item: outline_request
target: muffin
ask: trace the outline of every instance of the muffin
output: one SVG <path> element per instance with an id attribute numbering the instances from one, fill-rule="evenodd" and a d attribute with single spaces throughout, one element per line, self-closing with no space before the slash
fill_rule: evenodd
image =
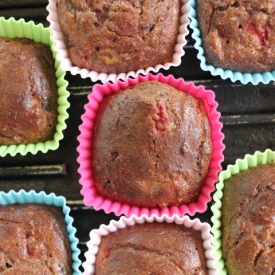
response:
<path id="1" fill-rule="evenodd" d="M 131 226 L 114 232 L 102 237 L 95 264 L 95 274 L 136 274 L 174 274 L 172 275 L 181 274 L 208 274 L 202 241 L 201 232 L 194 229 L 172 223 L 160 223 L 154 222 Z"/>
<path id="2" fill-rule="evenodd" d="M 69 106 L 68 98 L 69 94 L 66 88 L 69 84 L 65 79 L 65 73 L 61 67 L 59 58 L 57 56 L 56 45 L 51 32 L 48 28 L 44 28 L 41 24 L 35 24 L 33 21 L 25 22 L 24 19 L 16 20 L 13 18 L 6 19 L 0 16 L 0 27 L 1 47 L 0 54 L 1 58 L 0 71 L 0 92 L 2 105 L 0 111 L 1 117 L 0 144 L 0 156 L 4 157 L 9 154 L 13 156 L 20 154 L 24 156 L 29 153 L 34 154 L 40 151 L 44 153 L 58 148 L 60 140 L 64 137 L 63 133 L 66 126 L 65 120 L 69 117 L 67 110 Z"/>
<path id="3" fill-rule="evenodd" d="M 161 5 L 157 0 L 149 1 L 124 0 L 86 1 L 49 0 L 49 4 L 47 5 L 49 26 L 55 40 L 62 68 L 74 75 L 78 74 L 83 78 L 90 78 L 94 82 L 100 81 L 104 83 L 109 81 L 114 82 L 120 79 L 125 80 L 131 77 L 135 78 L 139 75 L 146 75 L 150 72 L 158 73 L 160 69 L 168 70 L 172 66 L 179 66 L 185 52 L 184 47 L 187 43 L 186 37 L 189 32 L 188 26 L 189 22 L 187 5 L 188 0 L 161 1 Z"/>
<path id="4" fill-rule="evenodd" d="M 251 73 L 256 72 L 263 72 L 275 70 L 275 50 L 274 52 L 275 39 L 272 34 L 275 30 L 275 23 L 273 14 L 275 10 L 275 3 L 272 1 L 261 1 L 255 0 L 251 1 L 241 0 L 237 1 L 233 0 L 227 1 L 203 0 L 197 0 L 197 16 L 201 32 L 201 36 L 207 62 L 215 66 L 234 71 L 247 72 Z"/>
<path id="5" fill-rule="evenodd" d="M 117 274 L 199 274 L 217 275 L 217 269 L 214 267 L 215 259 L 212 254 L 213 247 L 211 243 L 212 237 L 209 224 L 201 223 L 198 219 L 192 220 L 187 216 L 180 218 L 177 216 L 169 217 L 165 214 L 158 218 L 155 214 L 151 217 L 144 215 L 138 218 L 134 215 L 129 218 L 122 217 L 117 221 L 112 220 L 109 225 L 101 225 L 99 229 L 90 231 L 90 240 L 87 242 L 88 250 L 85 254 L 86 260 L 83 264 L 84 271 L 82 275 Z"/>
<path id="6" fill-rule="evenodd" d="M 275 208 L 273 203 L 275 194 L 274 192 L 275 184 L 275 152 L 268 149 L 263 152 L 256 151 L 253 155 L 246 154 L 244 159 L 237 159 L 235 165 L 229 165 L 226 170 L 221 172 L 219 176 L 219 181 L 216 187 L 217 189 L 213 196 L 214 203 L 211 209 L 214 215 L 211 219 L 213 223 L 212 232 L 214 237 L 213 244 L 215 249 L 213 254 L 218 258 L 217 266 L 219 274 L 240 274 L 247 275 L 258 274 L 265 275 L 274 273 L 275 242 L 274 235 L 275 229 L 274 222 Z"/>
<path id="7" fill-rule="evenodd" d="M 81 189 L 84 204 L 98 210 L 102 209 L 107 213 L 113 212 L 118 216 L 123 214 L 127 216 L 134 215 L 172 215 L 176 214 L 182 216 L 187 213 L 193 215 L 197 212 L 204 212 L 207 208 L 207 204 L 211 199 L 211 194 L 214 190 L 214 185 L 217 180 L 223 158 L 222 152 L 224 148 L 222 141 L 224 136 L 221 132 L 222 125 L 219 120 L 220 114 L 217 110 L 214 91 L 207 90 L 201 85 L 196 87 L 193 82 L 189 82 L 169 76 L 148 74 L 137 78 L 94 86 L 93 91 L 88 97 L 89 101 L 85 106 L 85 112 L 82 116 L 82 123 L 79 128 L 80 133 L 78 137 L 79 145 L 77 149 L 79 155 L 78 159 Z M 115 177 L 120 180 L 126 182 L 123 188 L 114 181 Z M 118 97 L 124 98 L 129 106 L 118 109 L 124 103 Z M 111 109 L 109 100 L 117 103 L 116 108 Z M 183 199 L 189 200 L 191 197 L 195 201 L 184 204 Z M 190 186 L 184 176 L 194 180 Z M 105 117 L 109 119 L 108 123 L 101 121 Z M 123 94 L 125 90 L 129 95 L 128 99 Z M 117 194 L 116 188 L 122 190 L 121 194 Z M 185 160 L 189 157 L 193 162 Z M 143 205 L 152 205 L 147 208 Z M 183 121 L 188 123 L 183 126 Z M 178 181 L 182 186 L 177 186 Z M 117 135 L 117 129 L 121 134 Z"/>
<path id="8" fill-rule="evenodd" d="M 73 226 L 73 219 L 70 215 L 70 209 L 66 204 L 66 199 L 61 196 L 57 196 L 53 193 L 47 194 L 44 191 L 37 193 L 33 190 L 29 191 L 21 190 L 17 192 L 12 190 L 7 193 L 0 191 L 0 227 L 1 231 L 0 238 L 0 273 L 5 275 L 46 274 L 63 274 L 78 275 L 82 274 L 79 269 L 81 263 L 79 259 L 80 251 L 77 246 L 79 241 L 75 236 L 76 230 Z"/>
<path id="9" fill-rule="evenodd" d="M 42 43 L 38 43 L 26 38 L 16 38 L 12 39 L 3 37 L 0 37 L 0 57 L 1 61 L 0 66 L 0 81 L 1 85 L 0 94 L 1 98 L 0 121 L 0 145 L 23 144 L 42 142 L 53 139 L 56 130 L 57 118 L 57 90 L 54 61 L 50 47 Z"/>
<path id="10" fill-rule="evenodd" d="M 64 0 L 57 0 L 57 11 L 61 28 L 70 59 L 75 66 L 99 72 L 118 74 L 167 63 L 172 62 L 179 31 L 181 4 L 180 0 L 163 0 L 160 5 L 158 1 L 134 1 L 124 0 L 116 1 L 106 0 L 102 1 Z"/>
<path id="11" fill-rule="evenodd" d="M 61 210 L 54 206 L 50 206 L 35 204 L 29 204 L 19 205 L 12 205 L 0 206 L 0 228 L 1 232 L 0 237 L 0 272 L 4 274 L 72 274 L 71 250 L 63 214 Z"/>
<path id="12" fill-rule="evenodd" d="M 275 164 L 266 164 L 243 171 L 233 176 L 224 182 L 224 191 L 222 203 L 222 250 L 228 274 L 265 274 L 263 275 L 273 274 L 275 269 L 275 235 L 274 237 L 275 227 L 274 221 L 275 213 L 275 207 L 274 203 L 275 197 Z"/>
<path id="13" fill-rule="evenodd" d="M 180 91 L 169 85 L 155 81 L 147 81 L 130 87 L 104 97 L 99 108 L 94 127 L 93 134 L 91 158 L 93 176 L 96 190 L 103 196 L 112 200 L 143 207 L 163 207 L 190 203 L 196 201 L 208 172 L 212 156 L 212 147 L 211 126 L 202 100 Z"/>
<path id="14" fill-rule="evenodd" d="M 233 82 L 239 81 L 243 84 L 251 83 L 254 85 L 261 83 L 267 84 L 275 80 L 274 67 L 274 58 L 273 51 L 274 39 L 272 35 L 273 24 L 272 11 L 274 4 L 269 1 L 224 1 L 215 1 L 209 0 L 203 1 L 189 0 L 188 5 L 190 22 L 190 27 L 192 30 L 192 37 L 195 41 L 194 47 L 198 50 L 197 58 L 199 59 L 201 70 L 208 71 L 214 76 L 219 76 L 223 79 L 229 79 Z"/>

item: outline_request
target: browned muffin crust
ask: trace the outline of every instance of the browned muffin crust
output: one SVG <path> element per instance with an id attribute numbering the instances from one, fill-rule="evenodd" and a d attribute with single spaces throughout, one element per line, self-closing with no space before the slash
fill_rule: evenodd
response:
<path id="1" fill-rule="evenodd" d="M 222 247 L 226 268 L 229 275 L 234 275 L 238 274 L 247 275 L 273 275 L 275 271 L 275 202 L 275 164 L 264 165 L 241 172 L 225 181 L 224 188 L 224 193 L 222 203 Z"/>
<path id="2" fill-rule="evenodd" d="M 211 127 L 202 101 L 190 95 L 177 90 L 169 85 L 154 81 L 141 83 L 105 97 L 100 106 L 94 128 L 92 146 L 92 168 L 95 187 L 100 194 L 112 200 L 142 207 L 148 207 L 177 205 L 196 201 L 209 169 L 212 153 Z"/>
<path id="3" fill-rule="evenodd" d="M 9 275 L 43 275 L 67 275 L 72 274 L 71 264 L 71 251 L 62 210 L 54 206 L 39 205 L 33 204 L 28 204 L 24 205 L 14 205 L 0 206 L 0 274 Z"/>
<path id="4" fill-rule="evenodd" d="M 0 118 L 0 145 L 23 144 L 34 143 L 52 140 L 55 132 L 57 121 L 57 89 L 54 62 L 50 48 L 46 45 L 41 43 L 37 43 L 31 40 L 23 38 L 12 39 L 0 37 L 0 95 L 1 99 Z"/>
<path id="5" fill-rule="evenodd" d="M 99 72 L 110 73 L 117 73 L 128 72 L 133 70 L 144 69 L 148 67 L 173 61 L 177 36 L 179 32 L 180 10 L 181 5 L 180 0 L 111 0 L 94 1 L 74 0 L 58 0 L 57 8 L 59 19 L 69 56 L 73 64 L 81 68 L 85 68 Z"/>
<path id="6" fill-rule="evenodd" d="M 201 232 L 197 231 L 192 228 L 187 228 L 182 225 L 163 223 L 145 223 L 145 224 L 130 226 L 102 237 L 97 256 L 95 266 L 95 275 L 105 275 L 114 274 L 124 275 L 150 274 L 167 275 L 171 274 L 176 275 L 204 275 L 208 274 L 202 241 Z"/>
<path id="7" fill-rule="evenodd" d="M 275 8 L 275 2 L 270 0 L 265 1 L 255 0 L 248 1 L 246 0 L 197 0 L 197 18 L 199 22 L 199 26 L 201 31 L 202 42 L 205 52 L 207 62 L 215 66 L 235 71 L 246 72 L 262 72 L 275 70 L 275 36 L 273 35 L 275 31 L 275 20 L 274 16 Z"/>

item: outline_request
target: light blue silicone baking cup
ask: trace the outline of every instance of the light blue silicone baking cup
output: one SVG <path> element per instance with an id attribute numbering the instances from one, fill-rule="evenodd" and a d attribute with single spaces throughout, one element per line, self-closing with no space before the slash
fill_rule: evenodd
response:
<path id="1" fill-rule="evenodd" d="M 29 204 L 27 203 L 35 204 L 54 205 L 54 206 L 62 208 L 67 228 L 68 235 L 71 246 L 72 256 L 72 265 L 73 275 L 80 275 L 81 273 L 79 268 L 82 262 L 79 260 L 80 250 L 77 248 L 78 240 L 75 236 L 76 230 L 73 226 L 73 218 L 69 214 L 71 209 L 66 205 L 66 201 L 65 197 L 61 196 L 57 196 L 53 193 L 47 194 L 43 191 L 38 193 L 33 190 L 26 192 L 25 190 L 21 190 L 17 192 L 12 190 L 7 193 L 0 191 L 0 205 L 23 204 Z"/>
<path id="2" fill-rule="evenodd" d="M 194 46 L 198 51 L 197 57 L 200 61 L 200 66 L 202 70 L 206 71 L 210 71 L 213 76 L 219 76 L 223 79 L 228 79 L 229 77 L 233 83 L 239 80 L 242 84 L 246 84 L 251 83 L 254 85 L 258 85 L 260 83 L 268 84 L 270 82 L 275 80 L 275 71 L 260 73 L 249 73 L 235 72 L 230 70 L 226 70 L 209 64 L 208 65 L 204 54 L 204 50 L 202 45 L 202 41 L 200 37 L 200 33 L 199 26 L 198 22 L 196 18 L 197 15 L 195 7 L 196 7 L 196 0 L 189 0 L 188 5 L 189 10 L 188 15 L 191 21 L 190 24 L 191 29 L 193 30 L 192 37 L 195 41 L 195 45 Z"/>

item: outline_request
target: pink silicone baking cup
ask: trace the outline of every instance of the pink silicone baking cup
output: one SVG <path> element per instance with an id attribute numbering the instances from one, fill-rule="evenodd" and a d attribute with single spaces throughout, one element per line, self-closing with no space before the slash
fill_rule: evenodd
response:
<path id="1" fill-rule="evenodd" d="M 101 241 L 101 237 L 109 234 L 116 231 L 129 226 L 134 226 L 135 224 L 139 224 L 156 222 L 163 223 L 161 222 L 173 223 L 186 226 L 184 227 L 192 228 L 198 231 L 201 231 L 201 235 L 203 242 L 203 246 L 205 253 L 205 257 L 209 275 L 218 275 L 217 269 L 215 264 L 217 260 L 213 254 L 214 248 L 212 244 L 213 237 L 210 233 L 210 225 L 206 223 L 203 223 L 198 219 L 191 220 L 188 216 L 181 217 L 181 218 L 176 215 L 170 217 L 166 215 L 159 217 L 156 215 L 151 216 L 153 217 L 148 217 L 145 215 L 138 217 L 134 215 L 129 218 L 121 217 L 119 221 L 112 220 L 109 225 L 101 225 L 99 229 L 92 230 L 90 233 L 90 239 L 87 243 L 88 250 L 85 254 L 86 260 L 82 265 L 84 269 L 83 275 L 91 275 L 95 274 L 95 263 L 98 250 Z"/>
<path id="2" fill-rule="evenodd" d="M 89 70 L 85 68 L 81 68 L 72 64 L 64 41 L 64 37 L 59 23 L 58 13 L 56 8 L 58 0 L 49 0 L 49 4 L 47 5 L 47 9 L 49 13 L 47 20 L 50 24 L 49 28 L 52 32 L 52 36 L 56 43 L 56 47 L 58 50 L 58 57 L 61 61 L 61 66 L 64 71 L 69 71 L 73 75 L 79 74 L 83 78 L 90 78 L 93 82 L 100 81 L 103 83 L 109 81 L 113 82 L 119 79 L 124 80 L 130 77 L 136 77 L 140 74 L 146 75 L 150 72 L 158 73 L 160 69 L 168 70 L 172 66 L 179 66 L 181 63 L 181 59 L 185 52 L 183 48 L 187 43 L 186 37 L 189 33 L 187 26 L 189 25 L 190 21 L 188 17 L 188 13 L 189 9 L 187 7 L 188 0 L 181 0 L 182 4 L 180 21 L 179 32 L 178 34 L 172 61 L 164 64 L 159 64 L 153 67 L 144 68 L 140 68 L 139 70 L 116 74 L 114 73 L 107 73 Z"/>
<path id="3" fill-rule="evenodd" d="M 193 215 L 198 212 L 201 213 L 207 210 L 207 202 L 211 201 L 211 193 L 215 189 L 214 185 L 218 180 L 218 173 L 222 170 L 221 163 L 224 158 L 222 153 L 225 147 L 223 143 L 224 136 L 221 131 L 222 125 L 219 120 L 220 114 L 217 110 L 218 105 L 215 99 L 215 95 L 213 91 L 207 90 L 202 86 L 195 86 L 193 82 L 186 82 L 182 79 L 175 79 L 172 75 L 166 76 L 159 74 L 155 75 L 149 74 L 146 76 L 139 76 L 134 79 L 127 79 L 125 82 L 117 81 L 113 84 L 109 83 L 102 85 L 97 84 L 93 87 L 93 91 L 88 97 L 89 101 L 85 106 L 85 112 L 82 116 L 82 123 L 79 127 L 80 133 L 78 137 L 79 145 L 77 149 L 79 156 L 77 160 L 80 166 L 78 170 L 80 177 L 80 183 L 82 186 L 81 193 L 84 197 L 82 202 L 87 206 L 93 206 L 95 210 L 104 210 L 107 214 L 111 212 L 118 216 L 123 214 L 127 216 L 134 215 L 140 216 L 143 214 L 150 216 L 154 214 L 158 216 L 165 214 L 171 216 L 175 214 L 182 216 L 186 214 Z M 100 103 L 105 95 L 116 92 L 138 83 L 152 80 L 156 80 L 160 82 L 168 84 L 179 90 L 192 95 L 197 98 L 201 99 L 204 103 L 205 108 L 208 115 L 212 131 L 212 137 L 213 153 L 209 171 L 203 186 L 196 202 L 163 208 L 143 208 L 114 201 L 105 198 L 98 194 L 95 188 L 91 168 L 91 158 L 92 136 L 94 123 Z"/>

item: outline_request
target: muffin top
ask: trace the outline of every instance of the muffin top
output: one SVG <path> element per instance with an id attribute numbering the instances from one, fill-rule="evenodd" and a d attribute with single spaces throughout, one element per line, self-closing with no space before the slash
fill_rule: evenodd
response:
<path id="1" fill-rule="evenodd" d="M 266 164 L 243 171 L 233 176 L 224 182 L 224 191 L 222 203 L 222 247 L 225 264 L 229 274 L 262 274 L 269 275 L 274 274 L 275 264 L 275 225 L 274 221 L 275 217 L 275 164 Z"/>
<path id="2" fill-rule="evenodd" d="M 184 226 L 173 223 L 156 223 L 150 223 L 138 224 L 121 229 L 102 237 L 97 256 L 95 266 L 95 274 L 128 274 L 154 274 L 163 275 L 198 274 L 203 275 L 208 274 L 206 264 L 203 245 L 202 244 L 201 232 Z"/>
<path id="3" fill-rule="evenodd" d="M 61 274 L 68 275 L 72 274 L 71 259 L 72 259 L 70 246 L 63 213 L 60 208 L 53 206 L 37 204 L 10 205 L 0 206 L 0 273 L 7 275 L 22 274 L 36 275 L 34 274 L 45 275 L 59 275 Z"/>
<path id="4" fill-rule="evenodd" d="M 197 0 L 197 18 L 199 22 L 199 26 L 201 31 L 202 41 L 207 62 L 215 66 L 235 71 L 246 72 L 261 72 L 270 71 L 275 69 L 275 36 L 273 35 L 275 30 L 275 21 L 274 17 L 275 7 L 275 2 L 271 0 L 262 1 L 256 0 L 249 1 L 245 0 L 217 0 Z"/>
<path id="5" fill-rule="evenodd" d="M 22 38 L 8 39 L 10 38 L 0 37 L 0 95 L 1 99 L 0 118 L 0 145 L 22 144 L 42 142 L 53 139 L 56 128 L 57 120 L 57 87 L 55 73 L 54 60 L 49 46 L 41 43 L 37 43 L 30 39 Z"/>
<path id="6" fill-rule="evenodd" d="M 169 85 L 154 81 L 144 82 L 104 97 L 100 105 L 94 127 L 92 145 L 92 169 L 94 182 L 98 193 L 109 199 L 142 207 L 163 207 L 196 201 L 209 169 L 212 153 L 212 140 L 210 123 L 202 101 Z"/>
<path id="7" fill-rule="evenodd" d="M 146 1 L 132 0 L 109 0 L 95 1 L 73 0 L 58 0 L 57 9 L 61 28 L 63 33 L 69 56 L 73 64 L 81 68 L 86 68 L 94 71 L 106 73 L 122 73 L 167 63 L 173 61 L 173 56 L 179 31 L 181 3 L 180 0 L 163 0 L 160 2 L 157 0 Z"/>

